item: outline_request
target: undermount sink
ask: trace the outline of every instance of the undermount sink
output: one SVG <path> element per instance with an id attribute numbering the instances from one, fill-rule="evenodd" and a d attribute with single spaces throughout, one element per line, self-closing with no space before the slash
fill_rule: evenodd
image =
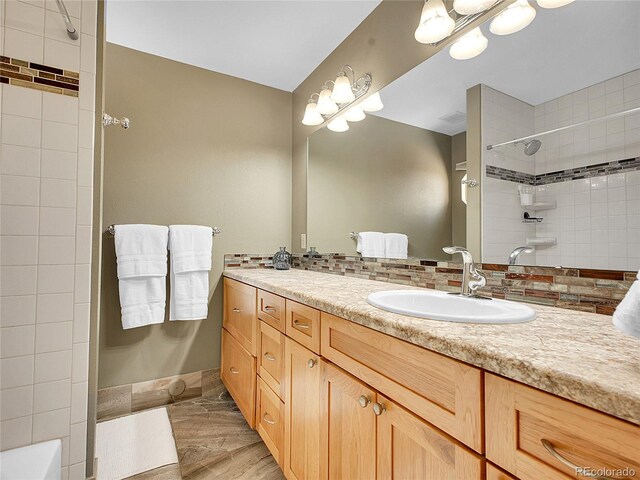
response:
<path id="1" fill-rule="evenodd" d="M 471 298 L 433 290 L 398 290 L 396 291 L 383 291 L 370 294 L 367 299 L 368 303 L 377 308 L 396 313 L 435 320 L 454 322 L 492 324 L 522 323 L 534 320 L 537 313 L 530 307 L 514 302 L 497 299 Z"/>

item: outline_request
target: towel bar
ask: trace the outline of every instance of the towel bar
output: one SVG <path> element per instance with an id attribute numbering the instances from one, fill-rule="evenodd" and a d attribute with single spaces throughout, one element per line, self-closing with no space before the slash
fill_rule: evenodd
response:
<path id="1" fill-rule="evenodd" d="M 359 234 L 356 232 L 350 232 L 349 237 L 350 235 L 350 238 L 355 240 L 357 239 Z"/>
<path id="2" fill-rule="evenodd" d="M 115 225 L 111 225 L 107 228 L 107 232 L 113 236 L 115 235 Z M 212 234 L 213 236 L 221 234 L 221 229 L 217 227 L 212 227 Z"/>

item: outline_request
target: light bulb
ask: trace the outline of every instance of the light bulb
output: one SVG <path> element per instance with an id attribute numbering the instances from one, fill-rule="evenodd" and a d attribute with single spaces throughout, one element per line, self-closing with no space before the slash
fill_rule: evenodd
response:
<path id="1" fill-rule="evenodd" d="M 331 98 L 331 92 L 328 88 L 324 87 L 319 96 L 319 97 L 316 109 L 318 113 L 325 115 L 330 115 L 336 113 L 339 109 L 335 102 Z"/>
<path id="2" fill-rule="evenodd" d="M 466 60 L 477 56 L 483 52 L 487 48 L 488 40 L 483 34 L 479 27 L 476 27 L 461 37 L 452 44 L 449 51 L 452 58 L 459 60 Z"/>
<path id="3" fill-rule="evenodd" d="M 339 116 L 334 119 L 328 123 L 327 128 L 332 131 L 337 132 L 344 132 L 348 130 L 349 126 L 347 122 L 343 116 Z"/>
<path id="4" fill-rule="evenodd" d="M 360 105 L 349 108 L 343 115 L 344 119 L 350 122 L 357 122 L 363 120 L 366 116 Z"/>
<path id="5" fill-rule="evenodd" d="M 549 9 L 561 7 L 573 2 L 575 0 L 537 0 L 537 2 L 540 7 Z"/>
<path id="6" fill-rule="evenodd" d="M 521 30 L 530 24 L 536 16 L 536 10 L 529 4 L 527 0 L 518 0 L 510 5 L 492 20 L 490 26 L 491 33 L 498 35 L 506 35 L 514 33 Z"/>
<path id="7" fill-rule="evenodd" d="M 469 15 L 479 13 L 486 10 L 494 4 L 497 0 L 454 0 L 453 7 L 456 12 L 462 15 Z"/>
<path id="8" fill-rule="evenodd" d="M 302 122 L 304 125 L 313 126 L 322 124 L 324 122 L 324 118 L 317 112 L 317 107 L 316 103 L 310 100 L 305 109 L 305 113 Z"/>
<path id="9" fill-rule="evenodd" d="M 415 32 L 415 38 L 419 43 L 430 44 L 435 43 L 445 38 L 451 34 L 455 26 L 455 21 L 450 17 L 442 0 L 427 0 L 423 7 L 419 24 Z"/>
<path id="10" fill-rule="evenodd" d="M 381 100 L 379 92 L 377 92 L 367 97 L 363 102 L 359 104 L 363 111 L 368 112 L 375 112 L 381 110 L 384 106 Z"/>
<path id="11" fill-rule="evenodd" d="M 347 76 L 341 71 L 334 83 L 334 87 L 331 96 L 331 100 L 339 104 L 349 103 L 355 100 L 355 96 L 351 88 L 351 84 Z"/>

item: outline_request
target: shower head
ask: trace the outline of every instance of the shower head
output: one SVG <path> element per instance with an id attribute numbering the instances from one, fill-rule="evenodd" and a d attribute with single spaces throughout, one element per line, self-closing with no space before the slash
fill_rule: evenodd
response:
<path id="1" fill-rule="evenodd" d="M 534 155 L 540 148 L 542 144 L 540 140 L 536 139 L 532 139 L 532 140 L 528 142 L 522 141 L 515 142 L 514 145 L 520 143 L 524 144 L 524 151 L 525 155 L 530 156 Z"/>

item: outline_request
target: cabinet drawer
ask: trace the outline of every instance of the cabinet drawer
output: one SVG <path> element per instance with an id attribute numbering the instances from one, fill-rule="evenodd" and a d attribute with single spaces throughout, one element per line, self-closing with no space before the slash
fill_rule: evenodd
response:
<path id="1" fill-rule="evenodd" d="M 257 411 L 257 431 L 269 449 L 271 453 L 281 467 L 283 466 L 284 426 L 284 404 L 272 390 L 267 385 L 260 377 L 258 380 Z"/>
<path id="2" fill-rule="evenodd" d="M 323 312 L 322 317 L 322 356 L 333 362 L 442 430 L 478 452 L 483 453 L 482 409 L 482 370 L 439 354 Z"/>
<path id="3" fill-rule="evenodd" d="M 258 372 L 263 381 L 281 398 L 283 398 L 284 390 L 283 380 L 284 370 L 284 335 L 274 328 L 261 321 L 260 320 L 259 344 L 257 361 L 258 363 Z"/>
<path id="4" fill-rule="evenodd" d="M 287 299 L 286 302 L 286 335 L 292 338 L 302 345 L 316 353 L 320 354 L 320 311 L 313 308 Z"/>
<path id="5" fill-rule="evenodd" d="M 240 345 L 240 344 L 230 333 L 223 329 L 222 338 L 221 379 L 252 429 L 255 425 L 256 372 L 256 359 Z"/>
<path id="6" fill-rule="evenodd" d="M 258 318 L 280 331 L 284 333 L 285 331 L 285 299 L 279 296 L 262 290 L 257 290 L 257 312 Z"/>
<path id="7" fill-rule="evenodd" d="M 230 279 L 224 278 L 224 301 L 223 326 L 251 355 L 256 356 L 257 348 L 257 332 L 258 326 L 256 312 L 256 288 Z"/>
<path id="8" fill-rule="evenodd" d="M 487 461 L 486 466 L 486 480 L 517 480 L 516 478 L 506 473 L 502 470 Z"/>
<path id="9" fill-rule="evenodd" d="M 608 477 L 620 479 L 640 478 L 640 427 L 519 383 L 489 374 L 485 374 L 486 410 L 487 458 L 522 480 L 586 478 L 589 471 L 600 470 L 601 478 Z M 576 470 L 571 464 L 581 468 L 591 470 Z"/>

